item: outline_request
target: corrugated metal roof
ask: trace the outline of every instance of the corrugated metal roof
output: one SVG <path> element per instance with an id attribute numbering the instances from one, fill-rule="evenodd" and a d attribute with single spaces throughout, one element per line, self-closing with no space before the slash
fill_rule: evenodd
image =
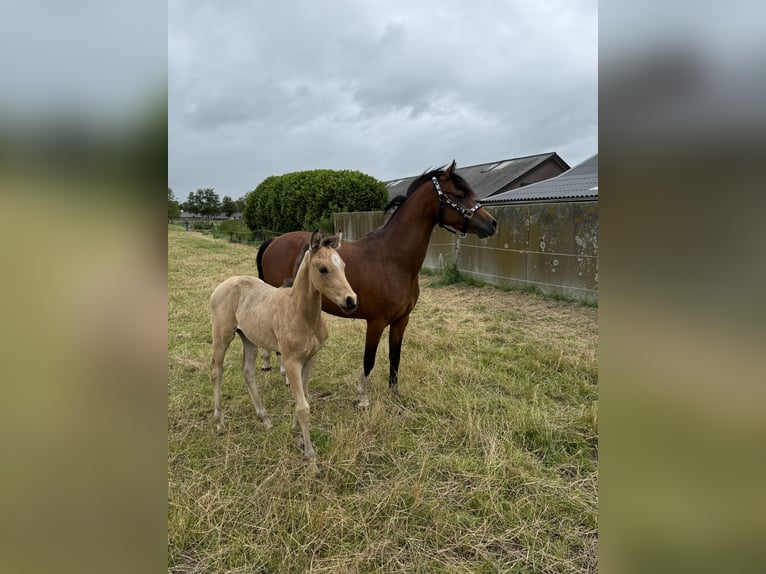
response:
<path id="1" fill-rule="evenodd" d="M 565 170 L 569 166 L 554 152 L 502 160 L 471 166 L 457 168 L 457 173 L 464 178 L 475 192 L 480 200 L 485 199 L 513 182 L 547 160 L 552 159 L 562 165 Z M 398 179 L 385 182 L 388 188 L 390 198 L 400 195 L 405 195 L 409 186 L 419 175 L 402 179 Z"/>
<path id="2" fill-rule="evenodd" d="M 482 203 L 490 203 L 495 204 L 522 201 L 557 200 L 598 199 L 598 153 L 573 168 L 557 176 L 532 184 L 501 193 L 486 199 Z"/>

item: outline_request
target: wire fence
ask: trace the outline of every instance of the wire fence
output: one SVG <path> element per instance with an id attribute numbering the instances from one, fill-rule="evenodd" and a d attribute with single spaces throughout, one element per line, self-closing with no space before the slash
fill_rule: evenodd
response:
<path id="1" fill-rule="evenodd" d="M 222 220 L 218 221 L 194 220 L 172 219 L 169 223 L 185 227 L 190 231 L 196 232 L 219 239 L 225 239 L 233 243 L 242 243 L 252 245 L 259 245 L 269 239 L 282 234 L 281 232 L 265 229 L 251 230 L 247 228 L 243 221 L 239 220 Z"/>

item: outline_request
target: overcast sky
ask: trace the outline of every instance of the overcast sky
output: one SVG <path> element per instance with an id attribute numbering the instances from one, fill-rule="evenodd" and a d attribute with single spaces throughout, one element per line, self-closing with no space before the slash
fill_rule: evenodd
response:
<path id="1" fill-rule="evenodd" d="M 198 188 L 213 187 L 219 195 L 238 198 L 256 187 L 267 176 L 318 168 L 358 170 L 383 180 L 414 175 L 456 159 L 458 167 L 553 151 L 573 166 L 598 152 L 598 113 L 597 0 L 458 0 L 424 1 L 284 0 L 279 2 L 170 0 L 168 6 L 169 183 L 179 201 Z"/>

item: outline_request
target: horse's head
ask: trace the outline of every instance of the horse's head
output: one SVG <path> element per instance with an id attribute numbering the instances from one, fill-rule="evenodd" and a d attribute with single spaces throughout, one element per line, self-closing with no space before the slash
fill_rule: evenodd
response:
<path id="1" fill-rule="evenodd" d="M 463 235 L 471 233 L 483 238 L 496 234 L 497 222 L 479 203 L 475 193 L 464 179 L 455 172 L 457 162 L 453 161 L 449 167 L 441 173 L 434 173 L 431 177 L 431 183 L 439 200 L 438 225 L 451 231 L 455 230 Z"/>
<path id="2" fill-rule="evenodd" d="M 310 278 L 312 285 L 328 299 L 334 303 L 346 313 L 352 313 L 357 307 L 358 299 L 356 294 L 349 284 L 345 274 L 345 264 L 336 249 L 340 246 L 342 232 L 335 235 L 324 235 L 318 230 L 311 235 L 309 248 L 311 253 L 310 266 Z"/>

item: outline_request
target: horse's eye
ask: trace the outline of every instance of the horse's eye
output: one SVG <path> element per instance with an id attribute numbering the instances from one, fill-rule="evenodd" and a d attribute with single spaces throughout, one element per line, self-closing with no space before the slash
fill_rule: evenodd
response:
<path id="1" fill-rule="evenodd" d="M 327 274 L 328 272 L 328 268 L 323 266 L 324 267 L 320 267 L 319 270 L 321 274 Z"/>

